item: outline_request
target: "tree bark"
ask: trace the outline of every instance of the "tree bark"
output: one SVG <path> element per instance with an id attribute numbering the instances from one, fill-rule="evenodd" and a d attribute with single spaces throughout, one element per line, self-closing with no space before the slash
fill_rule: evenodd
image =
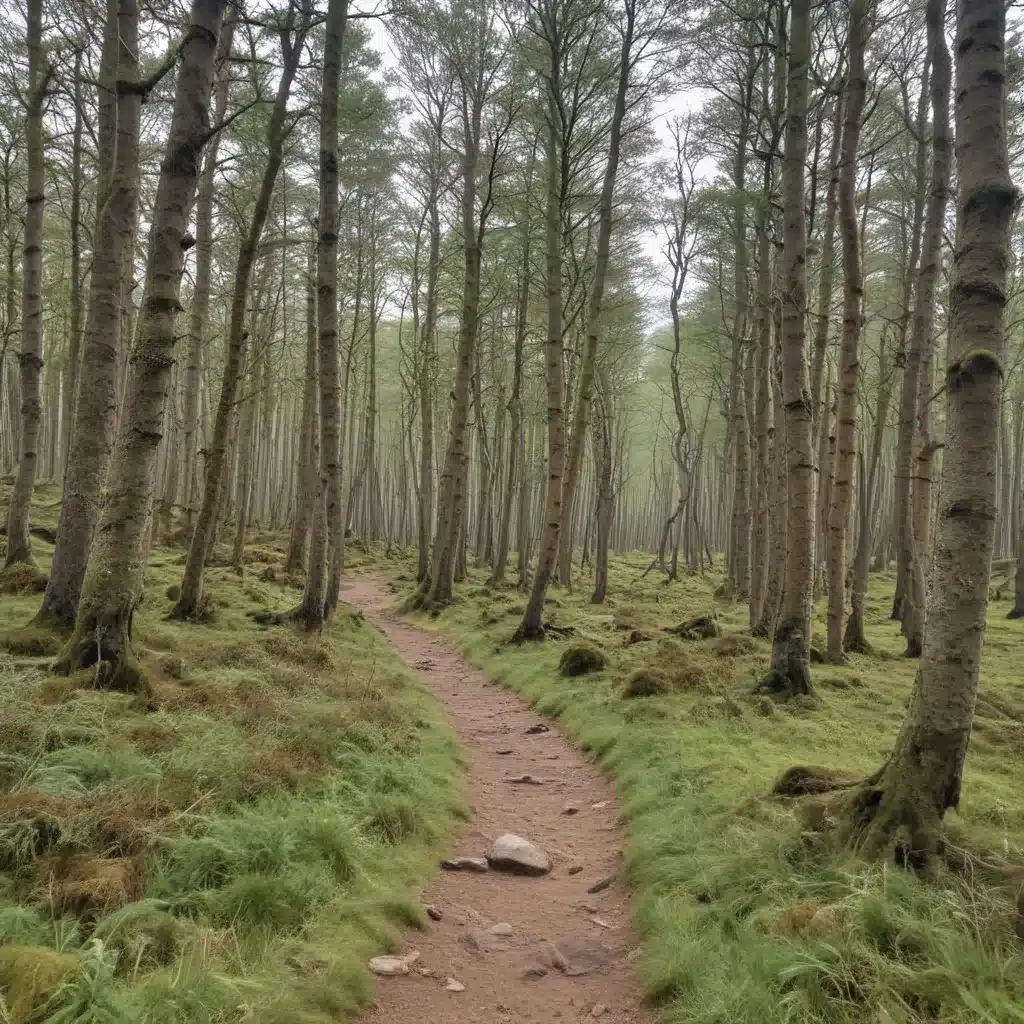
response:
<path id="1" fill-rule="evenodd" d="M 547 154 L 546 254 L 547 333 L 544 348 L 546 388 L 548 446 L 547 487 L 541 543 L 529 599 L 515 636 L 519 641 L 543 638 L 543 609 L 548 584 L 554 569 L 563 515 L 563 481 L 565 462 L 564 407 L 564 355 L 561 269 L 562 211 L 559 174 L 558 117 L 554 83 L 549 81 Z"/>
<path id="2" fill-rule="evenodd" d="M 117 428 L 117 370 L 122 345 L 121 316 L 124 268 L 132 247 L 139 197 L 139 173 L 138 150 L 142 97 L 134 86 L 137 75 L 138 12 L 135 0 L 118 0 L 116 13 L 118 42 L 114 158 L 111 182 L 97 223 L 86 326 L 83 342 L 81 384 L 76 409 L 55 550 L 39 617 L 67 628 L 74 626 L 95 527 L 102 507 L 102 498 Z"/>
<path id="3" fill-rule="evenodd" d="M 783 396 L 785 416 L 788 491 L 786 576 L 779 619 L 774 632 L 770 675 L 761 685 L 763 689 L 788 695 L 812 693 L 809 665 L 814 556 L 815 470 L 811 400 L 805 349 L 806 263 L 806 217 L 804 203 L 804 170 L 807 146 L 806 124 L 809 62 L 811 45 L 810 0 L 793 0 L 791 11 L 790 53 L 785 150 L 782 177 L 784 233 L 782 315 Z"/>
<path id="4" fill-rule="evenodd" d="M 37 469 L 41 422 L 40 380 L 43 363 L 43 332 L 42 309 L 43 218 L 45 199 L 43 112 L 50 71 L 46 65 L 42 42 L 43 0 L 28 0 L 26 30 L 29 78 L 26 99 L 25 134 L 26 170 L 26 209 L 24 219 L 23 291 L 22 296 L 22 343 L 19 361 L 21 400 L 21 439 L 18 468 L 9 506 L 5 568 L 21 563 L 34 563 L 28 524 Z"/>
<path id="5" fill-rule="evenodd" d="M 133 614 L 142 595 L 147 536 L 152 513 L 155 462 L 163 430 L 164 414 L 173 358 L 189 212 L 194 199 L 202 150 L 209 137 L 209 105 L 217 42 L 225 6 L 224 0 L 193 0 L 189 29 L 180 50 L 180 66 L 169 134 L 153 206 L 144 291 L 136 342 L 131 359 L 124 415 L 107 482 L 108 499 L 102 511 L 90 553 L 74 630 L 56 665 L 62 671 L 99 663 L 96 681 L 102 685 L 132 690 L 145 685 L 132 661 L 130 646 Z"/>
<path id="6" fill-rule="evenodd" d="M 307 273 L 306 344 L 305 372 L 300 431 L 300 463 L 298 469 L 298 482 L 292 528 L 285 565 L 285 572 L 294 573 L 302 568 L 314 515 L 319 467 L 319 429 L 317 391 L 317 339 L 315 267 L 316 243 L 310 246 Z"/>
<path id="7" fill-rule="evenodd" d="M 951 74 L 950 58 L 945 39 L 945 0 L 929 0 L 926 13 L 932 67 L 931 96 L 933 130 L 931 187 L 926 211 L 910 349 L 919 353 L 917 392 L 915 403 L 917 422 L 917 443 L 912 443 L 911 515 L 908 532 L 907 556 L 909 560 L 908 590 L 905 596 L 903 628 L 908 658 L 921 655 L 926 599 L 926 574 L 931 528 L 932 487 L 931 476 L 934 449 L 931 426 L 931 404 L 934 385 L 934 326 L 936 307 L 936 292 L 942 257 L 943 232 L 951 168 L 951 144 L 949 114 L 949 98 Z"/>
<path id="8" fill-rule="evenodd" d="M 843 136 L 839 191 L 839 202 L 844 275 L 844 303 L 840 355 L 835 457 L 829 523 L 827 640 L 826 658 L 835 663 L 842 659 L 847 537 L 852 509 L 857 440 L 857 415 L 860 337 L 862 328 L 863 280 L 856 200 L 857 154 L 867 86 L 865 52 L 871 29 L 870 0 L 854 0 L 850 12 L 849 35 L 849 70 L 845 92 Z"/>
<path id="9" fill-rule="evenodd" d="M 184 393 L 184 424 L 182 444 L 184 462 L 183 481 L 183 502 L 189 534 L 193 531 L 196 511 L 195 505 L 200 493 L 200 479 L 198 453 L 203 365 L 212 286 L 213 246 L 213 221 L 216 175 L 220 138 L 218 132 L 209 143 L 198 188 L 196 211 L 195 279 L 188 328 L 188 343 Z M 226 113 L 230 87 L 230 66 L 228 60 L 233 42 L 234 18 L 229 16 L 222 31 L 217 59 L 218 70 L 214 106 L 214 124 L 223 121 Z"/>
<path id="10" fill-rule="evenodd" d="M 995 476 L 1008 270 L 1011 261 L 1010 230 L 1018 194 L 1010 179 L 1005 122 L 1005 9 L 1001 0 L 979 0 L 958 5 L 956 137 L 959 189 L 951 297 L 947 383 L 947 435 L 922 653 L 911 701 L 893 751 L 881 769 L 849 797 L 846 809 L 850 843 L 870 856 L 894 852 L 899 863 L 925 867 L 939 848 L 941 822 L 947 810 L 958 806 L 964 763 L 973 722 L 986 620 L 996 509 Z"/>
<path id="11" fill-rule="evenodd" d="M 304 20 L 292 36 L 294 11 L 280 31 L 282 64 L 277 90 L 267 129 L 267 159 L 250 222 L 240 243 L 233 281 L 225 363 L 213 433 L 206 459 L 203 497 L 188 551 L 179 598 L 172 613 L 178 619 L 194 618 L 203 614 L 203 579 L 206 556 L 218 507 L 231 418 L 235 408 L 238 385 L 242 374 L 248 338 L 246 322 L 250 281 L 284 153 L 284 147 L 288 132 L 286 125 L 288 99 L 301 56 L 308 23 Z"/>
<path id="12" fill-rule="evenodd" d="M 348 16 L 348 0 L 328 0 L 320 111 L 320 143 L 319 172 L 320 202 L 318 218 L 317 287 L 319 396 L 320 410 L 320 448 L 319 501 L 323 503 L 323 540 L 317 535 L 321 525 L 314 521 L 314 535 L 303 598 L 295 615 L 307 629 L 319 628 L 337 604 L 344 556 L 344 511 L 342 492 L 341 399 L 340 395 L 337 293 L 338 271 L 339 187 L 338 155 L 339 137 L 339 97 L 342 51 Z"/>

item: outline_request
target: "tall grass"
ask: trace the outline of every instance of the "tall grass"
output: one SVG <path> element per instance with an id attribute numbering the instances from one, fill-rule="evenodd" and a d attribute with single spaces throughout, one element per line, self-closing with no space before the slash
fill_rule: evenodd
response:
<path id="1" fill-rule="evenodd" d="M 65 680 L 48 677 L 45 656 L 0 654 L 0 1021 L 90 1024 L 195 1024 L 246 1020 L 298 1024 L 346 1020 L 368 996 L 367 957 L 395 946 L 404 928 L 424 923 L 415 892 L 429 877 L 463 809 L 456 744 L 435 706 L 378 632 L 342 611 L 320 636 L 303 636 L 283 627 L 260 629 L 244 613 L 255 609 L 286 610 L 298 601 L 295 588 L 259 579 L 258 563 L 242 579 L 225 569 L 210 569 L 209 588 L 217 617 L 208 625 L 169 622 L 167 588 L 180 580 L 180 552 L 157 550 L 153 554 L 135 639 L 154 690 L 150 699 L 93 690 L 89 671 Z M 19 628 L 36 610 L 38 595 L 0 600 L 0 630 L 18 651 Z M 255 556 L 275 560 L 281 556 L 265 542 Z M 49 553 L 40 543 L 36 554 L 44 565 Z"/>

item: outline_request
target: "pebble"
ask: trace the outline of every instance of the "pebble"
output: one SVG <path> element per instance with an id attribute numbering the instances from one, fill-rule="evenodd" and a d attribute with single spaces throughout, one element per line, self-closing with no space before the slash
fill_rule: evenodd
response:
<path id="1" fill-rule="evenodd" d="M 601 892 L 608 888 L 616 881 L 616 874 L 610 874 L 601 878 L 590 886 L 586 891 L 590 894 L 596 894 Z"/>
<path id="2" fill-rule="evenodd" d="M 601 810 L 605 808 L 609 805 L 610 801 L 604 800 L 591 805 L 593 810 Z"/>
<path id="3" fill-rule="evenodd" d="M 525 980 L 537 980 L 545 977 L 548 973 L 547 968 L 538 965 L 527 968 L 523 971 L 522 976 Z"/>
<path id="4" fill-rule="evenodd" d="M 601 918 L 596 916 L 592 916 L 588 919 L 594 924 L 605 929 L 612 929 L 614 926 Z"/>
<path id="5" fill-rule="evenodd" d="M 499 922 L 489 928 L 488 931 L 491 935 L 499 937 L 511 937 L 513 934 L 512 926 L 506 922 Z"/>
<path id="6" fill-rule="evenodd" d="M 424 908 L 425 912 L 430 919 L 434 921 L 442 921 L 443 913 L 441 909 L 433 905 L 426 905 Z"/>
<path id="7" fill-rule="evenodd" d="M 520 776 L 507 777 L 505 781 L 511 784 L 544 785 L 546 780 L 535 777 L 530 774 L 524 774 Z"/>
<path id="8" fill-rule="evenodd" d="M 598 907 L 592 903 L 587 901 L 582 901 L 579 905 L 581 909 L 590 914 L 596 914 L 598 911 Z"/>
<path id="9" fill-rule="evenodd" d="M 579 874 L 583 871 L 583 866 L 579 864 L 574 864 L 568 868 L 567 874 L 571 876 Z"/>
<path id="10" fill-rule="evenodd" d="M 549 732 L 550 728 L 546 725 L 542 723 L 539 723 L 529 727 L 524 731 L 528 735 L 535 735 Z"/>
<path id="11" fill-rule="evenodd" d="M 578 814 L 580 809 L 576 804 L 570 803 L 566 803 L 562 809 L 562 815 L 571 816 Z"/>
<path id="12" fill-rule="evenodd" d="M 466 986 L 455 978 L 450 977 L 446 979 L 445 990 L 450 992 L 459 993 L 466 991 Z"/>
<path id="13" fill-rule="evenodd" d="M 442 869 L 452 871 L 460 871 L 485 872 L 488 870 L 488 862 L 485 858 L 469 857 L 458 857 L 455 858 L 443 860 L 440 865 Z"/>
<path id="14" fill-rule="evenodd" d="M 511 748 L 505 748 L 496 751 L 496 754 L 502 756 L 514 754 L 514 750 Z"/>
<path id="15" fill-rule="evenodd" d="M 604 1004 L 598 1003 L 593 1006 L 591 1013 L 592 1018 L 600 1018 L 608 1012 L 608 1007 Z"/>

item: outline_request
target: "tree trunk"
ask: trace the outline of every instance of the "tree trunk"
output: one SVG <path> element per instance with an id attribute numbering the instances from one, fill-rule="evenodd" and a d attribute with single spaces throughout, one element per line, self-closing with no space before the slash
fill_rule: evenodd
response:
<path id="1" fill-rule="evenodd" d="M 850 11 L 849 36 L 849 69 L 846 86 L 839 199 L 844 275 L 844 308 L 839 360 L 839 389 L 837 406 L 836 447 L 829 522 L 827 639 L 826 658 L 836 663 L 842 659 L 843 621 L 845 593 L 847 537 L 853 502 L 853 481 L 856 462 L 859 355 L 863 300 L 863 279 L 856 200 L 857 155 L 866 91 L 865 51 L 871 30 L 870 0 L 855 0 Z"/>
<path id="2" fill-rule="evenodd" d="M 804 203 L 804 169 L 807 147 L 806 124 L 808 81 L 811 43 L 810 0 L 793 0 L 791 10 L 791 34 L 785 150 L 782 177 L 784 233 L 782 315 L 782 348 L 788 490 L 786 575 L 779 619 L 774 633 L 770 676 L 760 685 L 768 691 L 786 694 L 812 693 L 809 664 L 814 555 L 815 492 L 812 411 L 805 346 L 806 268 L 806 217 Z"/>
<path id="3" fill-rule="evenodd" d="M 519 641 L 543 638 L 543 608 L 548 584 L 554 569 L 563 514 L 563 480 L 565 460 L 564 413 L 564 360 L 561 264 L 562 212 L 559 171 L 558 118 L 553 84 L 549 83 L 548 106 L 546 244 L 547 332 L 544 348 L 546 381 L 548 449 L 546 499 L 540 549 L 529 599 L 515 636 Z"/>
<path id="4" fill-rule="evenodd" d="M 307 275 L 306 336 L 306 358 L 300 433 L 300 464 L 298 470 L 298 483 L 292 528 L 285 565 L 285 572 L 294 573 L 301 569 L 313 520 L 317 491 L 317 478 L 319 470 L 319 430 L 317 392 L 317 342 L 315 264 L 315 242 L 310 248 Z"/>
<path id="5" fill-rule="evenodd" d="M 434 512 L 434 421 L 433 392 L 436 357 L 435 342 L 437 311 L 437 286 L 440 268 L 441 227 L 438 206 L 438 188 L 435 181 L 428 197 L 429 239 L 425 311 L 419 339 L 419 370 L 418 391 L 420 414 L 420 489 L 418 509 L 418 554 L 417 581 L 421 582 L 427 578 L 430 560 L 430 537 Z"/>
<path id="6" fill-rule="evenodd" d="M 248 338 L 246 319 L 250 281 L 284 153 L 288 99 L 303 47 L 307 26 L 304 20 L 292 37 L 293 11 L 280 33 L 282 64 L 277 90 L 267 129 L 267 159 L 250 223 L 240 243 L 232 288 L 225 363 L 217 412 L 206 461 L 203 497 L 188 551 L 179 598 L 172 613 L 176 619 L 189 619 L 202 615 L 204 609 L 203 594 L 203 573 L 218 505 L 231 417 L 235 409 L 238 384 L 242 374 Z"/>
<path id="7" fill-rule="evenodd" d="M 319 205 L 317 268 L 318 363 L 320 414 L 320 464 L 319 485 L 324 519 L 322 544 L 317 534 L 318 524 L 314 521 L 314 536 L 303 597 L 296 616 L 307 629 L 319 628 L 337 604 L 344 553 L 344 511 L 342 497 L 342 466 L 337 293 L 338 269 L 339 179 L 338 162 L 339 128 L 339 98 L 342 50 L 348 15 L 348 0 L 328 0 L 320 109 Z"/>
<path id="8" fill-rule="evenodd" d="M 903 629 L 908 658 L 921 655 L 926 598 L 926 574 L 931 528 L 931 471 L 934 449 L 931 433 L 931 403 L 934 384 L 934 329 L 937 283 L 941 265 L 943 233 L 951 167 L 951 145 L 949 117 L 950 58 L 945 39 L 945 0 L 930 0 L 926 15 L 932 67 L 931 84 L 932 93 L 933 151 L 931 185 L 926 213 L 911 340 L 911 350 L 919 352 L 916 410 L 918 443 L 914 447 L 911 487 L 911 517 L 909 525 L 907 551 L 910 569 L 904 607 Z"/>
<path id="9" fill-rule="evenodd" d="M 973 722 L 986 619 L 996 509 L 995 476 L 1007 279 L 1011 259 L 1010 230 L 1018 194 L 1010 179 L 1005 122 L 1005 9 L 1001 0 L 979 0 L 958 6 L 956 131 L 959 189 L 951 297 L 947 383 L 947 435 L 922 653 L 911 701 L 894 749 L 881 769 L 847 799 L 847 822 L 851 844 L 871 856 L 894 852 L 899 863 L 925 867 L 939 847 L 941 822 L 947 810 L 959 804 L 963 768 Z"/>
<path id="10" fill-rule="evenodd" d="M 19 359 L 21 394 L 21 440 L 18 469 L 8 512 L 6 568 L 16 564 L 33 562 L 29 529 L 30 510 L 37 471 L 41 420 L 40 379 L 43 362 L 42 272 L 43 217 L 45 197 L 43 110 L 51 70 L 46 65 L 42 39 L 43 0 L 27 0 L 26 42 L 29 69 L 25 122 L 26 180 L 26 206 L 24 218 L 24 241 L 22 319 L 22 345 Z"/>
<path id="11" fill-rule="evenodd" d="M 184 393 L 184 426 L 182 444 L 184 462 L 183 481 L 183 504 L 185 508 L 186 524 L 190 536 L 194 527 L 196 502 L 200 492 L 198 453 L 203 364 L 212 285 L 214 196 L 220 137 L 218 132 L 209 143 L 198 188 L 196 215 L 195 279 L 188 328 L 188 343 Z M 214 104 L 214 124 L 223 121 L 226 113 L 230 84 L 229 58 L 233 39 L 234 17 L 229 15 L 221 34 L 217 63 L 218 71 Z"/>
<path id="12" fill-rule="evenodd" d="M 116 137 L 112 177 L 105 202 L 99 214 L 90 281 L 89 303 L 83 344 L 81 382 L 68 461 L 55 551 L 39 617 L 69 628 L 74 625 L 94 531 L 102 505 L 102 498 L 117 428 L 117 371 L 122 344 L 121 315 L 124 267 L 130 255 L 137 213 L 139 176 L 138 151 L 142 97 L 133 86 L 137 75 L 138 13 L 135 0 L 118 0 L 116 36 L 118 40 L 116 104 Z"/>
<path id="13" fill-rule="evenodd" d="M 574 506 L 586 443 L 589 411 L 593 390 L 612 232 L 614 192 L 620 157 L 622 127 L 626 112 L 631 70 L 633 66 L 633 39 L 638 0 L 624 0 L 622 22 L 619 27 L 622 36 L 616 93 L 609 131 L 609 146 L 598 210 L 598 229 L 593 277 L 589 287 L 584 349 L 576 402 L 567 451 L 561 503 L 563 514 L 569 514 Z M 573 542 L 571 529 L 562 529 L 559 534 L 558 563 L 558 577 L 563 586 L 570 586 Z"/>
<path id="14" fill-rule="evenodd" d="M 100 663 L 96 680 L 103 685 L 132 690 L 145 685 L 132 662 L 130 648 L 133 614 L 142 595 L 146 542 L 153 504 L 153 470 L 163 430 L 164 413 L 172 366 L 189 214 L 195 194 L 202 149 L 209 136 L 209 104 L 218 36 L 225 7 L 225 0 L 193 0 L 190 29 L 181 48 L 180 67 L 170 128 L 153 206 L 144 293 L 136 342 L 131 359 L 124 416 L 109 473 L 107 493 L 90 554 L 74 631 L 57 664 L 63 670 Z"/>
<path id="15" fill-rule="evenodd" d="M 610 533 L 614 517 L 614 494 L 612 478 L 613 466 L 613 456 L 609 402 L 609 392 L 602 380 L 602 393 L 599 399 L 598 417 L 595 426 L 595 460 L 598 478 L 597 525 L 595 543 L 595 586 L 590 600 L 590 604 L 601 604 L 605 600 L 608 583 Z"/>

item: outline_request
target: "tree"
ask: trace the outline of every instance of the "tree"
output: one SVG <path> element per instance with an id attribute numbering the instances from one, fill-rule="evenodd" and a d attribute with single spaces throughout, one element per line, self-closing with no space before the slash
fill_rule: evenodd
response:
<path id="1" fill-rule="evenodd" d="M 792 694 L 813 692 L 810 676 L 810 619 L 814 564 L 815 461 L 812 426 L 813 419 L 805 348 L 806 256 L 807 251 L 804 170 L 807 148 L 806 120 L 811 39 L 810 0 L 792 0 L 791 13 L 786 129 L 782 179 L 783 204 L 782 379 L 785 425 L 788 496 L 786 519 L 787 548 L 782 603 L 773 639 L 770 675 L 760 686 L 773 693 Z"/>
<path id="2" fill-rule="evenodd" d="M 193 0 L 189 27 L 180 49 L 180 64 L 171 123 L 152 214 L 143 298 L 126 390 L 125 413 L 109 472 L 107 495 L 90 552 L 74 629 L 55 666 L 60 672 L 97 664 L 97 680 L 111 688 L 136 689 L 143 684 L 130 652 L 133 613 L 141 596 L 154 489 L 153 470 L 163 430 L 165 406 L 172 366 L 184 255 L 191 243 L 187 220 L 195 194 L 202 151 L 210 136 L 209 107 L 218 37 L 225 8 L 225 0 Z"/>
<path id="3" fill-rule="evenodd" d="M 82 350 L 80 392 L 76 402 L 58 531 L 51 569 L 39 618 L 70 629 L 74 624 L 114 442 L 118 413 L 117 373 L 121 350 L 122 309 L 126 262 L 130 256 L 138 208 L 139 178 L 138 143 L 143 92 L 137 79 L 138 15 L 136 0 L 118 0 L 114 11 L 117 45 L 112 176 L 98 218 L 86 324 Z"/>
<path id="4" fill-rule="evenodd" d="M 43 218 L 45 198 L 43 111 L 52 70 L 46 61 L 43 42 L 43 0 L 28 0 L 26 39 L 28 55 L 28 87 L 25 96 L 25 145 L 27 166 L 22 309 L 22 344 L 19 358 L 21 395 L 21 433 L 19 463 L 8 515 L 5 568 L 33 561 L 29 528 L 29 517 L 36 475 L 41 414 L 40 391 L 40 373 L 43 363 L 43 314 L 42 291 L 43 247 Z"/>
<path id="5" fill-rule="evenodd" d="M 985 627 L 995 519 L 995 485 L 1007 278 L 1010 261 L 1010 227 L 1018 196 L 1010 178 L 1006 131 L 1006 16 L 1001 0 L 980 0 L 958 6 L 956 42 L 956 147 L 958 175 L 956 239 L 951 287 L 946 411 L 947 433 L 921 658 L 909 707 L 893 750 L 881 768 L 847 798 L 846 823 L 852 845 L 871 856 L 893 850 L 902 864 L 925 865 L 938 849 L 941 824 L 946 811 L 958 805 L 964 764 L 972 728 Z"/>

